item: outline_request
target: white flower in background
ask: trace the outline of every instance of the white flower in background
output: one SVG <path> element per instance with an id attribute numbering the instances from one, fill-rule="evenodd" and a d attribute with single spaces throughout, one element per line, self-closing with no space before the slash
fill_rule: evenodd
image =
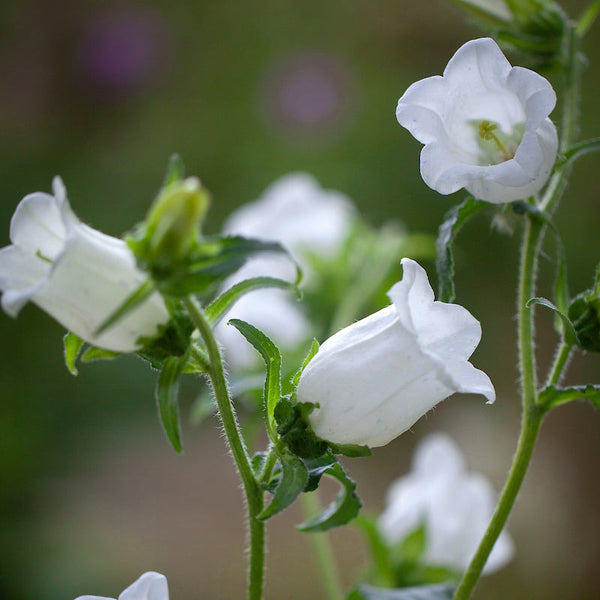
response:
<path id="1" fill-rule="evenodd" d="M 137 340 L 142 336 L 152 337 L 157 334 L 157 327 L 170 319 L 169 314 L 162 298 L 157 292 L 153 294 L 116 324 L 97 337 L 93 335 L 95 331 L 147 277 L 136 265 L 135 257 L 124 241 L 101 233 L 80 222 L 70 207 L 62 181 L 58 177 L 53 180 L 54 195 L 39 192 L 28 195 L 20 202 L 11 220 L 10 231 L 11 245 L 0 249 L 0 288 L 2 292 L 2 308 L 13 318 L 28 301 L 32 301 L 69 330 L 93 345 L 116 352 L 132 352 L 138 348 Z"/>
<path id="2" fill-rule="evenodd" d="M 350 231 L 354 216 L 354 208 L 349 198 L 337 191 L 323 189 L 313 177 L 305 173 L 292 173 L 282 177 L 269 186 L 259 200 L 247 204 L 234 211 L 224 224 L 223 233 L 279 242 L 288 249 L 303 268 L 305 278 L 311 278 L 302 257 L 311 254 L 327 258 L 337 252 Z M 261 289 L 243 296 L 228 314 L 228 318 L 238 318 L 249 322 L 263 331 L 283 348 L 292 348 L 310 335 L 310 325 L 297 302 L 285 290 L 271 289 Z M 244 279 L 260 276 L 268 276 L 294 281 L 296 277 L 296 269 L 292 262 L 283 256 L 253 258 L 224 285 L 224 289 Z M 223 324 L 217 327 L 218 338 L 224 343 L 228 363 L 235 368 L 248 368 L 257 363 L 256 353 L 236 330 Z"/>
<path id="3" fill-rule="evenodd" d="M 392 301 L 391 305 L 339 331 L 325 342 L 302 373 L 297 390 L 298 402 L 319 403 L 309 416 L 314 432 L 323 439 L 340 444 L 361 444 L 373 447 L 385 445 L 410 427 L 436 404 L 456 392 L 483 394 L 491 404 L 495 399 L 495 392 L 489 377 L 467 361 L 481 339 L 480 323 L 462 306 L 436 301 L 425 271 L 414 260 L 403 258 L 403 278 L 390 289 L 388 295 Z"/>
<path id="4" fill-rule="evenodd" d="M 390 545 L 398 544 L 423 525 L 426 539 L 424 558 L 426 564 L 451 568 L 460 572 L 466 570 L 492 517 L 497 498 L 491 484 L 480 474 L 468 472 L 459 449 L 448 435 L 438 433 L 430 435 L 423 439 L 416 450 L 410 472 L 393 483 L 388 492 L 387 505 L 378 522 L 380 530 Z M 500 569 L 510 561 L 514 554 L 514 544 L 506 531 L 499 536 L 482 573 L 488 574 Z"/>
<path id="5" fill-rule="evenodd" d="M 155 572 L 146 572 L 119 595 L 118 600 L 169 600 L 169 596 L 167 580 L 163 575 Z M 76 600 L 114 600 L 113 598 L 85 595 L 77 598 Z"/>
<path id="6" fill-rule="evenodd" d="M 476 198 L 495 203 L 509 202 L 530 197 L 541 189 L 550 175 L 556 156 L 558 144 L 556 129 L 548 117 L 556 104 L 556 95 L 549 82 L 534 71 L 519 67 L 512 67 L 495 42 L 488 37 L 467 42 L 452 57 L 441 76 L 428 77 L 411 85 L 399 100 L 396 113 L 398 121 L 419 141 L 425 145 L 421 153 L 421 174 L 426 184 L 442 194 L 449 194 L 464 188 Z"/>

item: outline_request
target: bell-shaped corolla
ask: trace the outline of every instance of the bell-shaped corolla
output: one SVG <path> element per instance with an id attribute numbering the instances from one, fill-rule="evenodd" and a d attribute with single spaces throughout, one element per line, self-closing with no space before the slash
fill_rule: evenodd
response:
<path id="1" fill-rule="evenodd" d="M 297 389 L 297 401 L 313 403 L 316 407 L 309 416 L 314 432 L 323 439 L 338 444 L 356 444 L 374 447 L 385 445 L 412 426 L 417 420 L 442 400 L 457 392 L 483 394 L 491 404 L 495 399 L 495 390 L 488 376 L 467 361 L 481 340 L 480 323 L 462 306 L 435 301 L 425 270 L 412 259 L 403 258 L 403 278 L 389 290 L 391 305 L 341 330 L 325 341 L 302 373 Z"/>
<path id="2" fill-rule="evenodd" d="M 159 334 L 159 326 L 168 323 L 170 316 L 163 299 L 157 291 L 153 293 L 115 324 L 99 335 L 95 335 L 96 331 L 147 278 L 146 274 L 137 267 L 135 257 L 124 241 L 102 233 L 80 222 L 70 207 L 62 181 L 58 177 L 53 180 L 54 195 L 39 192 L 28 195 L 20 202 L 11 220 L 10 231 L 11 245 L 0 249 L 0 289 L 2 293 L 2 309 L 13 318 L 28 301 L 32 301 L 67 329 L 94 346 L 117 352 L 132 352 L 140 348 L 140 338 L 151 338 Z"/>

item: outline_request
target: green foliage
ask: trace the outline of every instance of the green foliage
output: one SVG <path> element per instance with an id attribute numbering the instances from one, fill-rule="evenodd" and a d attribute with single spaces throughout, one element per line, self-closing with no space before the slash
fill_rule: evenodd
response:
<path id="1" fill-rule="evenodd" d="M 99 360 L 111 360 L 120 356 L 122 353 L 107 350 L 93 346 L 89 346 L 85 351 L 81 357 L 81 362 L 91 362 Z"/>
<path id="2" fill-rule="evenodd" d="M 241 281 L 236 284 L 223 293 L 217 298 L 206 308 L 205 313 L 207 318 L 213 326 L 219 323 L 222 318 L 243 295 L 254 290 L 264 288 L 277 288 L 293 290 L 299 299 L 301 295 L 295 283 L 280 279 L 271 277 L 256 277 Z"/>
<path id="3" fill-rule="evenodd" d="M 565 314 L 551 302 L 545 298 L 539 297 L 534 297 L 529 300 L 525 306 L 530 307 L 537 304 L 545 307 L 555 312 L 557 316 L 561 319 L 563 325 L 562 329 L 565 342 L 570 345 L 574 345 L 577 344 L 577 335 L 573 324 L 567 315 Z"/>
<path id="4" fill-rule="evenodd" d="M 161 188 L 164 188 L 185 178 L 185 166 L 179 154 L 175 153 L 170 157 Z"/>
<path id="5" fill-rule="evenodd" d="M 77 360 L 85 341 L 72 332 L 68 332 L 63 338 L 65 364 L 72 375 L 76 376 L 78 372 L 76 365 Z"/>
<path id="6" fill-rule="evenodd" d="M 309 423 L 308 416 L 315 406 L 310 403 L 298 403 L 284 397 L 275 407 L 274 415 L 277 433 L 280 438 L 293 454 L 306 459 L 317 458 L 323 455 L 328 449 L 328 443 L 316 436 Z"/>
<path id="7" fill-rule="evenodd" d="M 285 509 L 294 502 L 299 495 L 303 492 L 308 481 L 308 472 L 307 468 L 301 459 L 287 452 L 279 453 L 279 458 L 280 472 L 272 501 L 257 517 L 259 520 L 266 520 Z"/>
<path id="8" fill-rule="evenodd" d="M 578 295 L 573 300 L 569 306 L 568 315 L 573 324 L 578 346 L 585 351 L 596 352 L 600 352 L 600 299 L 592 290 Z"/>
<path id="9" fill-rule="evenodd" d="M 597 17 L 598 13 L 600 10 L 600 0 L 595 0 L 588 5 L 577 22 L 576 31 L 579 37 L 584 37 L 592 26 Z"/>
<path id="10" fill-rule="evenodd" d="M 281 355 L 277 346 L 262 332 L 252 325 L 240 319 L 233 319 L 228 322 L 234 326 L 259 353 L 265 361 L 267 371 L 266 374 L 264 390 L 264 400 L 267 428 L 269 436 L 273 443 L 277 443 L 278 439 L 276 432 L 275 415 L 275 409 L 281 398 Z"/>
<path id="11" fill-rule="evenodd" d="M 451 600 L 454 592 L 453 587 L 446 585 L 430 585 L 396 589 L 382 589 L 360 584 L 347 598 L 347 600 Z"/>
<path id="12" fill-rule="evenodd" d="M 538 396 L 538 404 L 543 407 L 549 409 L 576 400 L 586 400 L 596 407 L 600 409 L 600 385 L 587 384 L 589 385 L 575 386 L 564 388 L 556 386 L 550 386 L 541 391 Z"/>
<path id="13" fill-rule="evenodd" d="M 440 226 L 436 245 L 437 253 L 436 266 L 438 277 L 438 300 L 445 302 L 453 302 L 455 298 L 454 277 L 454 263 L 452 250 L 455 238 L 462 226 L 473 216 L 490 205 L 485 202 L 469 197 L 460 204 L 452 208 L 446 215 L 443 222 Z"/>
<path id="14" fill-rule="evenodd" d="M 164 363 L 159 375 L 156 391 L 156 397 L 159 411 L 159 415 L 161 423 L 169 441 L 176 452 L 182 453 L 181 434 L 179 419 L 178 400 L 178 386 L 179 380 L 185 361 L 185 357 L 170 357 Z"/>
<path id="15" fill-rule="evenodd" d="M 302 362 L 301 366 L 292 378 L 292 384 L 294 387 L 294 389 L 297 388 L 300 378 L 303 372 L 306 368 L 312 359 L 317 353 L 319 349 L 319 342 L 314 338 L 308 353 Z"/>
<path id="16" fill-rule="evenodd" d="M 326 531 L 332 528 L 343 525 L 355 518 L 361 508 L 362 504 L 355 491 L 356 487 L 356 483 L 348 476 L 340 464 L 336 462 L 327 467 L 323 468 L 321 475 L 325 475 L 338 481 L 342 486 L 340 491 L 332 503 L 325 508 L 321 513 L 308 521 L 298 526 L 299 530 L 313 533 Z"/>

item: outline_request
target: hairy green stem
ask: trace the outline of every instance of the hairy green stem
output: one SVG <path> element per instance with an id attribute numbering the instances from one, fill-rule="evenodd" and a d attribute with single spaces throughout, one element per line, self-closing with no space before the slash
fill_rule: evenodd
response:
<path id="1" fill-rule="evenodd" d="M 491 521 L 477 550 L 455 593 L 453 600 L 468 600 L 478 580 L 497 539 L 502 531 L 517 496 L 527 470 L 535 445 L 544 413 L 541 408 L 534 406 L 523 414 L 519 439 L 516 451 L 510 471 Z"/>
<path id="2" fill-rule="evenodd" d="M 573 348 L 573 346 L 563 341 L 558 348 L 546 382 L 546 386 L 554 385 L 558 384 L 563 373 L 570 359 Z"/>
<path id="3" fill-rule="evenodd" d="M 454 595 L 454 600 L 467 600 L 471 595 L 497 539 L 505 525 L 522 483 L 530 461 L 544 413 L 543 409 L 536 405 L 536 366 L 534 348 L 534 336 L 533 309 L 527 307 L 528 300 L 534 296 L 537 264 L 544 227 L 543 221 L 528 215 L 521 252 L 518 300 L 518 332 L 519 364 L 521 375 L 521 389 L 522 411 L 521 430 L 517 447 L 510 471 L 491 521 L 467 570 L 464 574 Z"/>
<path id="4" fill-rule="evenodd" d="M 204 342 L 210 362 L 209 374 L 224 431 L 241 478 L 246 498 L 249 526 L 249 557 L 248 600 L 261 600 L 263 596 L 265 545 L 265 523 L 255 518 L 264 508 L 264 494 L 255 477 L 247 449 L 239 427 L 229 393 L 220 351 L 212 329 L 200 305 L 192 295 L 183 300 L 186 308 Z"/>
<path id="5" fill-rule="evenodd" d="M 329 536 L 325 533 L 314 533 L 310 534 L 318 566 L 324 586 L 326 590 L 328 600 L 342 600 L 344 597 L 343 588 L 340 580 L 340 576 L 330 542 Z M 318 489 L 310 493 L 305 493 L 301 495 L 303 510 L 306 517 L 311 517 L 320 510 L 318 495 Z"/>

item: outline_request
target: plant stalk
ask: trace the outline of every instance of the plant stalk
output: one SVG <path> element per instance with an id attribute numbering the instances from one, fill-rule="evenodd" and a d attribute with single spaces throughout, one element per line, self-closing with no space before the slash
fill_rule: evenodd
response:
<path id="1" fill-rule="evenodd" d="M 262 600 L 263 594 L 265 551 L 265 523 L 255 518 L 264 508 L 264 494 L 255 477 L 247 449 L 243 439 L 229 393 L 220 351 L 212 329 L 200 305 L 192 295 L 184 298 L 184 303 L 191 319 L 197 328 L 205 344 L 210 362 L 209 374 L 224 431 L 241 478 L 246 499 L 249 528 L 249 547 L 248 600 Z"/>

